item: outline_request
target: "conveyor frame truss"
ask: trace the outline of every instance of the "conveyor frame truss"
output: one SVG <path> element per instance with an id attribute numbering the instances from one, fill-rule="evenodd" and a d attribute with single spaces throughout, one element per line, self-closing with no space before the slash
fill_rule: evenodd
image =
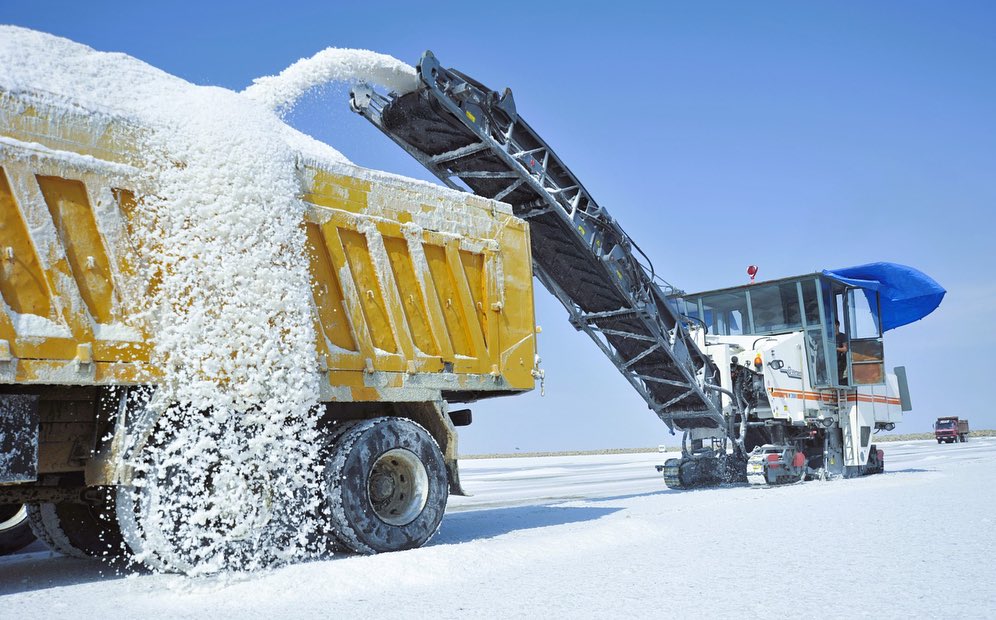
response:
<path id="1" fill-rule="evenodd" d="M 572 326 L 588 335 L 670 429 L 722 428 L 726 426 L 715 381 L 718 374 L 711 360 L 698 349 L 666 297 L 675 291 L 633 253 L 640 250 L 607 212 L 598 205 L 547 144 L 518 115 L 509 89 L 501 96 L 455 70 L 442 68 L 431 52 L 425 52 L 419 64 L 420 87 L 413 93 L 383 95 L 363 83 L 352 90 L 351 106 L 415 158 L 447 186 L 511 204 L 516 215 L 530 222 L 535 276 L 567 308 Z"/>

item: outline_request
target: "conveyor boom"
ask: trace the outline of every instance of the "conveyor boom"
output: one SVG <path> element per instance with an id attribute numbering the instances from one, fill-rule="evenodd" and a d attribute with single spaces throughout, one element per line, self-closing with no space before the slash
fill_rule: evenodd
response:
<path id="1" fill-rule="evenodd" d="M 385 96 L 362 84 L 353 89 L 351 106 L 412 155 L 447 186 L 511 204 L 516 214 L 530 223 L 534 273 L 568 310 L 572 324 L 589 335 L 670 429 L 723 428 L 725 424 L 718 391 L 713 387 L 718 375 L 712 361 L 693 343 L 650 268 L 642 264 L 633 253 L 640 250 L 612 217 L 598 205 L 575 176 L 517 112 L 509 89 L 500 95 L 455 70 L 442 68 L 430 51 L 419 62 L 420 87 L 412 93 Z"/>

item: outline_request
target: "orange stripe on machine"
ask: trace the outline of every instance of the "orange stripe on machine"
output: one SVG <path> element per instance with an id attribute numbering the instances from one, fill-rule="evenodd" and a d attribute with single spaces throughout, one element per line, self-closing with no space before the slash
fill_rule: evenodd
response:
<path id="1" fill-rule="evenodd" d="M 775 398 L 781 398 L 798 399 L 811 401 L 836 402 L 830 395 L 814 392 L 777 388 L 769 388 L 770 395 Z M 848 402 L 867 402 L 894 405 L 900 405 L 900 399 L 892 397 L 863 394 L 848 394 L 847 398 Z"/>

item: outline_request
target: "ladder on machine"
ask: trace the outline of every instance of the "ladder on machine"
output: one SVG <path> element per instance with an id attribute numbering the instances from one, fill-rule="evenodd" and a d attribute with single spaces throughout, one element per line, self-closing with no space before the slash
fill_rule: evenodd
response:
<path id="1" fill-rule="evenodd" d="M 419 87 L 411 93 L 382 95 L 366 85 L 357 85 L 351 92 L 351 109 L 365 117 L 449 187 L 511 204 L 515 214 L 529 223 L 535 276 L 568 310 L 572 325 L 589 336 L 670 429 L 726 428 L 718 388 L 718 371 L 712 362 L 695 344 L 666 296 L 674 290 L 636 257 L 639 248 L 604 208 L 597 204 L 577 178 L 517 112 L 510 89 L 500 95 L 456 70 L 443 68 L 430 52 L 425 53 L 418 64 Z"/>

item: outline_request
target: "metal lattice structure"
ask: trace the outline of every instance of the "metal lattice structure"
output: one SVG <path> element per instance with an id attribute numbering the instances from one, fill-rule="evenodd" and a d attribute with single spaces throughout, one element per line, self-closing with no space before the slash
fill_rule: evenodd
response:
<path id="1" fill-rule="evenodd" d="M 430 52 L 424 54 L 419 64 L 420 87 L 409 94 L 385 96 L 362 84 L 353 89 L 351 106 L 414 157 L 447 186 L 508 203 L 517 216 L 529 222 L 535 276 L 568 310 L 571 323 L 590 337 L 670 429 L 723 428 L 725 423 L 716 386 L 716 366 L 694 343 L 666 297 L 671 288 L 635 257 L 639 249 L 606 210 L 597 204 L 578 179 L 517 112 L 509 89 L 500 95 L 459 72 L 443 68 Z"/>

